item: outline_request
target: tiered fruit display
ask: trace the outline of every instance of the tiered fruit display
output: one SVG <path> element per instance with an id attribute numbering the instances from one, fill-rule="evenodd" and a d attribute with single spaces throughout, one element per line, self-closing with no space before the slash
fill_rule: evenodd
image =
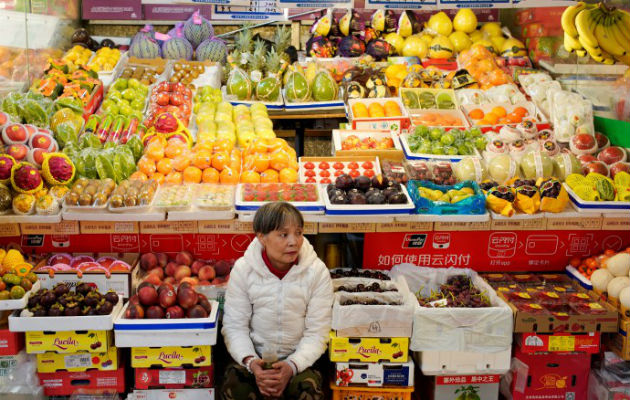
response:
<path id="1" fill-rule="evenodd" d="M 143 114 L 146 104 L 146 99 L 148 95 L 148 86 L 137 79 L 133 78 L 128 79 L 120 77 L 109 88 L 101 106 L 102 110 L 114 116 L 121 115 L 129 117 L 133 116 L 143 121 Z"/>
<path id="2" fill-rule="evenodd" d="M 342 175 L 336 178 L 335 183 L 327 185 L 327 194 L 332 204 L 371 204 L 375 205 L 384 204 L 406 204 L 408 200 L 402 189 L 401 185 L 380 175 L 375 176 L 371 179 L 365 176 L 360 176 L 353 178 L 349 175 Z"/>
<path id="3" fill-rule="evenodd" d="M 129 272 L 134 268 L 124 261 L 112 256 L 104 256 L 97 258 L 84 254 L 74 256 L 67 253 L 58 253 L 49 257 L 44 265 L 38 267 L 33 271 L 41 273 L 44 272 L 50 274 L 56 272 L 98 272 L 107 274 L 114 272 Z"/>
<path id="4" fill-rule="evenodd" d="M 233 260 L 212 260 L 196 259 L 189 251 L 182 251 L 172 257 L 163 253 L 146 253 L 141 256 L 139 265 L 142 270 L 146 272 L 142 279 L 145 282 L 158 286 L 163 284 L 180 285 L 184 283 L 188 283 L 194 286 L 201 285 L 219 285 L 225 283 L 229 279 L 229 275 L 234 264 Z"/>
<path id="5" fill-rule="evenodd" d="M 75 45 L 65 53 L 62 58 L 62 61 L 67 62 L 71 69 L 71 70 L 75 70 L 80 66 L 87 66 L 89 61 L 92 56 L 93 52 L 89 48 L 79 45 Z"/>
<path id="6" fill-rule="evenodd" d="M 21 317 L 59 317 L 63 316 L 68 317 L 106 315 L 110 315 L 120 299 L 116 292 L 112 291 L 102 294 L 94 287 L 87 283 L 80 283 L 71 291 L 70 286 L 65 283 L 59 283 L 52 289 L 41 289 L 30 297 L 28 303 L 28 308 L 22 311 Z"/>
<path id="7" fill-rule="evenodd" d="M 604 175 L 594 172 L 589 173 L 585 176 L 578 174 L 571 174 L 566 179 L 566 183 L 573 191 L 577 196 L 586 201 L 630 201 L 630 174 L 623 171 L 617 173 L 613 180 Z"/>
<path id="8" fill-rule="evenodd" d="M 153 88 L 149 102 L 149 105 L 144 123 L 147 128 L 151 128 L 155 123 L 156 118 L 164 112 L 168 112 L 176 116 L 187 128 L 192 110 L 192 91 L 184 83 L 180 82 L 175 83 L 169 82 L 162 82 Z"/>
<path id="9" fill-rule="evenodd" d="M 562 16 L 561 22 L 564 33 L 564 48 L 570 53 L 575 52 L 580 58 L 588 54 L 596 62 L 613 65 L 616 61 L 630 66 L 630 46 L 629 42 L 630 34 L 630 13 L 626 10 L 610 8 L 602 2 L 595 4 L 587 4 L 581 1 L 574 5 L 567 7 Z"/>
<path id="10" fill-rule="evenodd" d="M 305 183 L 312 183 L 329 184 L 337 177 L 346 174 L 353 178 L 363 175 L 370 178 L 376 175 L 375 169 L 378 168 L 376 159 L 359 162 L 355 161 L 319 161 L 321 162 L 311 161 L 301 162 L 300 172 L 304 177 L 302 181 Z"/>
<path id="11" fill-rule="evenodd" d="M 98 72 L 112 72 L 120 59 L 121 55 L 120 49 L 115 48 L 103 47 L 96 51 L 94 56 L 87 64 L 88 67 Z"/>
<path id="12" fill-rule="evenodd" d="M 246 182 L 242 187 L 242 200 L 246 202 L 286 201 L 287 202 L 316 202 L 319 198 L 317 185 L 312 184 L 266 183 L 251 184 Z"/>
<path id="13" fill-rule="evenodd" d="M 445 283 L 441 285 L 437 291 L 432 292 L 430 297 L 426 297 L 418 296 L 418 301 L 421 307 L 442 307 L 473 308 L 490 307 L 491 303 L 486 293 L 479 290 L 473 283 L 470 277 L 466 275 L 455 275 L 448 278 Z"/>
<path id="14" fill-rule="evenodd" d="M 423 125 L 415 127 L 414 133 L 408 136 L 407 140 L 411 150 L 416 153 L 442 155 L 475 155 L 475 148 L 480 151 L 486 148 L 486 139 L 482 134 L 480 130 L 476 128 L 465 130 L 454 129 L 447 131 L 440 128 L 429 128 Z"/>
<path id="15" fill-rule="evenodd" d="M 193 286 L 187 282 L 183 282 L 176 290 L 171 284 L 165 283 L 161 284 L 157 289 L 151 284 L 147 282 L 143 282 L 139 286 L 136 294 L 130 298 L 128 307 L 125 312 L 124 317 L 128 319 L 170 319 L 193 318 L 207 318 L 212 310 L 211 304 L 205 295 L 196 292 Z"/>
<path id="16" fill-rule="evenodd" d="M 259 138 L 252 141 L 243 153 L 243 170 L 240 180 L 243 183 L 293 183 L 297 182 L 299 177 L 298 173 L 299 167 L 295 150 L 287 144 L 286 140 L 278 138 L 266 139 Z"/>
<path id="17" fill-rule="evenodd" d="M 367 104 L 362 102 L 355 102 L 352 107 L 353 118 L 385 118 L 398 117 L 402 116 L 402 112 L 398 102 L 389 99 L 382 104 L 379 102 L 372 102 Z"/>
<path id="18" fill-rule="evenodd" d="M 7 251 L 0 249 L 0 300 L 19 299 L 23 298 L 26 294 L 38 280 L 37 276 L 32 271 L 32 265 L 26 261 L 22 253 L 14 248 Z"/>

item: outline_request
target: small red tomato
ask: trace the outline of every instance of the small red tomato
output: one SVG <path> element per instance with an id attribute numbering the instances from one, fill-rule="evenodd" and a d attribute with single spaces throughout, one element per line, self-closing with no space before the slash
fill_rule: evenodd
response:
<path id="1" fill-rule="evenodd" d="M 307 201 L 316 201 L 317 199 L 317 194 L 313 192 L 314 193 L 309 192 L 308 194 L 307 192 Z"/>
<path id="2" fill-rule="evenodd" d="M 363 175 L 364 175 L 369 178 L 371 178 L 376 175 L 375 174 L 374 170 L 370 169 L 368 169 L 364 171 Z"/>
<path id="3" fill-rule="evenodd" d="M 358 169 L 359 167 L 358 163 L 356 162 L 351 162 L 348 164 L 348 168 L 354 170 Z"/>
<path id="4" fill-rule="evenodd" d="M 306 170 L 304 174 L 307 177 L 314 177 L 316 174 L 314 170 Z"/>
<path id="5" fill-rule="evenodd" d="M 321 172 L 320 170 L 319 176 L 322 177 L 328 177 L 330 176 L 330 172 L 327 170 L 322 170 Z"/>
<path id="6" fill-rule="evenodd" d="M 325 161 L 321 162 L 320 161 L 319 168 L 322 169 L 329 169 L 330 167 L 329 163 Z"/>
<path id="7" fill-rule="evenodd" d="M 314 163 L 310 162 L 306 162 L 304 165 L 304 168 L 307 169 L 311 170 L 315 168 L 315 167 Z"/>
<path id="8" fill-rule="evenodd" d="M 356 177 L 360 176 L 360 174 L 358 170 L 356 169 L 352 169 L 349 174 L 352 178 L 356 178 Z"/>
<path id="9" fill-rule="evenodd" d="M 335 162 L 337 163 L 334 163 L 333 168 L 337 170 L 342 170 L 344 167 L 343 163 L 339 162 Z"/>
<path id="10" fill-rule="evenodd" d="M 254 199 L 254 194 L 252 193 L 246 193 L 248 194 L 244 194 L 243 199 L 245 201 L 253 201 Z"/>
<path id="11" fill-rule="evenodd" d="M 372 169 L 373 167 L 373 163 L 369 161 L 365 161 L 362 165 L 362 168 L 367 170 L 368 169 Z"/>
<path id="12" fill-rule="evenodd" d="M 286 201 L 290 201 L 292 197 L 292 193 L 288 191 L 284 191 L 286 192 L 282 192 L 281 196 L 282 200 Z"/>
<path id="13" fill-rule="evenodd" d="M 308 177 L 305 181 L 307 183 L 316 183 L 316 179 L 312 177 Z"/>
<path id="14" fill-rule="evenodd" d="M 331 183 L 331 180 L 328 178 L 322 178 L 320 181 L 321 184 L 327 184 Z"/>

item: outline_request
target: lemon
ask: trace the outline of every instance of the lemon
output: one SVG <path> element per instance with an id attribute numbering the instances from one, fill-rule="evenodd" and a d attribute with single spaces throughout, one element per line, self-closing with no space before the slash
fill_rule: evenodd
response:
<path id="1" fill-rule="evenodd" d="M 446 36 L 450 35 L 453 29 L 453 25 L 450 19 L 447 14 L 441 11 L 431 16 L 427 24 L 427 27 L 437 34 Z"/>
<path id="2" fill-rule="evenodd" d="M 455 51 L 458 52 L 469 49 L 472 44 L 472 42 L 466 33 L 462 31 L 454 31 L 448 38 L 451 42 Z"/>
<path id="3" fill-rule="evenodd" d="M 501 36 L 502 34 L 501 27 L 499 23 L 495 22 L 487 22 L 482 25 L 481 30 L 484 35 L 484 36 L 488 37 L 497 36 Z"/>
<path id="4" fill-rule="evenodd" d="M 469 8 L 465 8 L 458 11 L 453 20 L 453 26 L 456 31 L 460 31 L 466 33 L 470 33 L 476 30 L 478 21 L 476 15 Z"/>

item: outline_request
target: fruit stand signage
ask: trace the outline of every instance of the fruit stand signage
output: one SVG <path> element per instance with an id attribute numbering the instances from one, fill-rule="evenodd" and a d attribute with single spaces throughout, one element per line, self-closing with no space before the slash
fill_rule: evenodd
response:
<path id="1" fill-rule="evenodd" d="M 439 0 L 439 9 L 458 8 L 512 8 L 512 0 L 493 0 L 489 1 L 483 0 Z"/>
<path id="2" fill-rule="evenodd" d="M 346 9 L 354 7 L 354 0 L 336 0 L 332 1 L 328 0 L 279 0 L 279 6 L 283 8 L 346 8 Z"/>
<path id="3" fill-rule="evenodd" d="M 181 5 L 186 4 L 190 5 L 213 4 L 250 7 L 250 0 L 154 0 L 143 0 L 143 4 L 147 4 L 152 3 L 164 5 L 165 4 L 176 4 Z"/>
<path id="4" fill-rule="evenodd" d="M 405 263 L 431 267 L 454 267 L 471 268 L 477 271 L 538 271 L 562 269 L 567 266 L 571 257 L 584 257 L 601 253 L 607 249 L 620 250 L 630 245 L 630 237 L 627 231 L 583 231 L 575 230 L 553 231 L 464 231 L 409 233 L 401 232 L 379 233 L 365 233 L 363 268 L 389 269 L 395 265 Z M 426 236 L 426 240 L 416 240 L 421 236 Z"/>
<path id="5" fill-rule="evenodd" d="M 368 9 L 415 9 L 430 10 L 437 9 L 437 0 L 417 1 L 408 1 L 404 0 L 400 1 L 394 0 L 365 0 L 365 8 Z"/>
<path id="6" fill-rule="evenodd" d="M 278 6 L 278 3 L 274 0 L 250 0 L 246 6 L 224 5 L 215 5 L 213 12 L 213 19 L 218 20 L 256 20 L 260 21 L 271 20 L 277 21 L 285 19 L 286 16 L 284 10 Z"/>

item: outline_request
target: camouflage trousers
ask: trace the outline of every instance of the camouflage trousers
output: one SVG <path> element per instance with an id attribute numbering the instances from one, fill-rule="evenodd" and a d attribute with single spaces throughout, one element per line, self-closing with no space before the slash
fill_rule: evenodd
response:
<path id="1" fill-rule="evenodd" d="M 233 362 L 227 367 L 224 378 L 219 397 L 222 400 L 254 400 L 265 399 L 258 389 L 254 375 L 250 373 L 243 367 Z M 324 393 L 322 388 L 323 380 L 319 371 L 309 368 L 291 378 L 282 396 L 276 399 L 289 400 L 324 400 Z"/>

